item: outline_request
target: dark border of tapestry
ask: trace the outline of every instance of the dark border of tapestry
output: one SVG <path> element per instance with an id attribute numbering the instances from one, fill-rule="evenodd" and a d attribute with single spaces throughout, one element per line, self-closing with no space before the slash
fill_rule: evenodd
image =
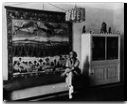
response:
<path id="1" fill-rule="evenodd" d="M 11 79 L 12 73 L 12 57 L 13 59 L 12 50 L 12 19 L 17 19 L 36 20 L 40 21 L 53 22 L 66 23 L 68 24 L 70 28 L 69 30 L 70 34 L 69 38 L 70 40 L 69 42 L 71 46 L 71 50 L 72 48 L 72 23 L 70 22 L 66 22 L 65 19 L 65 13 L 63 12 L 48 11 L 42 10 L 31 9 L 21 8 L 6 6 L 5 5 L 6 10 L 7 22 L 7 43 L 8 47 L 7 45 L 8 49 L 7 47 L 8 51 L 8 79 Z"/>

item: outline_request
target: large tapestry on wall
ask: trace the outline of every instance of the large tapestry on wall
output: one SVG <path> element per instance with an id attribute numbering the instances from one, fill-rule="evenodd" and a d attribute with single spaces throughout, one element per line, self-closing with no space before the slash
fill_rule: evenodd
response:
<path id="1" fill-rule="evenodd" d="M 72 48 L 72 24 L 68 22 L 65 22 L 65 13 L 59 12 L 44 11 L 38 10 L 25 9 L 10 7 L 6 7 L 7 18 L 7 22 L 8 42 L 8 67 L 9 79 L 24 79 L 36 77 L 41 78 L 43 78 L 43 81 L 46 81 L 50 83 L 55 82 L 59 82 L 62 80 L 60 74 L 64 71 L 66 60 L 68 57 L 69 50 L 70 52 Z"/>

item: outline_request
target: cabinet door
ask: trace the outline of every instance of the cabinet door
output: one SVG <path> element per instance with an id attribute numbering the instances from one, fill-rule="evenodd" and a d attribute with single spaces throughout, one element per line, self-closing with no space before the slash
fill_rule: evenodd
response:
<path id="1" fill-rule="evenodd" d="M 120 78 L 120 74 L 119 76 L 120 72 L 120 65 L 119 67 L 120 63 L 118 62 L 113 63 L 109 64 L 109 65 L 106 70 L 106 74 L 107 76 L 106 77 L 108 82 L 110 83 L 115 82 L 119 82 Z"/>
<path id="2" fill-rule="evenodd" d="M 106 80 L 106 75 L 105 77 L 106 71 L 106 69 L 103 62 L 93 62 L 91 69 L 90 75 L 90 79 L 91 85 L 99 85 L 104 84 Z"/>
<path id="3" fill-rule="evenodd" d="M 90 79 L 91 85 L 100 85 L 105 84 L 107 80 L 106 75 L 107 64 L 106 66 L 107 63 L 104 61 L 93 61 L 91 65 Z"/>

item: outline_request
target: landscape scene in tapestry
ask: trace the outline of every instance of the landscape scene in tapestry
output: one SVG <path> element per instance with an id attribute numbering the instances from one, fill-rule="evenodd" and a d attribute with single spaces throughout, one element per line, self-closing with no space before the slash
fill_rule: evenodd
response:
<path id="1" fill-rule="evenodd" d="M 13 76 L 14 78 L 21 77 L 26 77 L 24 78 L 31 76 L 36 75 L 38 76 L 42 74 L 55 74 L 59 73 L 60 75 L 64 70 L 67 57 L 68 59 L 68 54 L 71 49 L 71 46 L 69 42 L 69 28 L 68 24 L 64 23 L 58 23 L 46 22 L 30 20 L 14 19 L 12 21 L 12 37 L 13 65 Z"/>

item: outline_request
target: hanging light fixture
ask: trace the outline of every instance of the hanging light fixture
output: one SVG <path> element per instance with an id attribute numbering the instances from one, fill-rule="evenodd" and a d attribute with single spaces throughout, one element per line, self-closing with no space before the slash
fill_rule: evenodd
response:
<path id="1" fill-rule="evenodd" d="M 75 5 L 76 6 L 72 9 L 66 11 L 66 18 L 65 16 L 66 20 L 66 21 L 77 22 L 81 22 L 85 21 L 85 8 L 79 8 Z"/>

